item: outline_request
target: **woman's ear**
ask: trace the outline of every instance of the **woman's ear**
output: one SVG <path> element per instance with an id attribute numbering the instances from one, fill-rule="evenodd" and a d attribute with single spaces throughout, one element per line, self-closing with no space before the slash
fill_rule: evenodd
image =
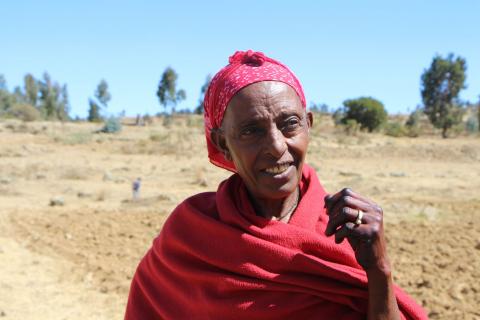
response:
<path id="1" fill-rule="evenodd" d="M 226 142 L 225 135 L 222 129 L 220 128 L 213 128 L 210 132 L 210 138 L 213 143 L 216 147 L 216 148 L 222 152 L 226 160 L 231 161 L 232 161 L 232 158 Z"/>
<path id="2" fill-rule="evenodd" d="M 307 111 L 306 116 L 308 127 L 309 130 L 312 127 L 313 123 L 313 114 L 312 112 L 308 112 Z"/>

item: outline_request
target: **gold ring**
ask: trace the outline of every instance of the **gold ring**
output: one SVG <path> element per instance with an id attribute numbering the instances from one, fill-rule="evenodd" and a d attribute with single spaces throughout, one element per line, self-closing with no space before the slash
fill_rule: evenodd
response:
<path id="1" fill-rule="evenodd" d="M 358 212 L 355 222 L 354 222 L 356 226 L 358 226 L 362 224 L 362 220 L 364 213 L 363 211 L 358 209 Z"/>

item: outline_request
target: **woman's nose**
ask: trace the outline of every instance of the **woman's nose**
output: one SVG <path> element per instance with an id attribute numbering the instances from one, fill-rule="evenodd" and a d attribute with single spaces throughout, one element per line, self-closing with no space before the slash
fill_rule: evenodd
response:
<path id="1" fill-rule="evenodd" d="M 268 133 L 267 138 L 265 142 L 265 147 L 267 151 L 267 153 L 271 154 L 272 156 L 276 158 L 280 158 L 286 151 L 288 147 L 287 146 L 286 139 L 281 130 L 280 131 L 277 127 L 273 127 Z"/>

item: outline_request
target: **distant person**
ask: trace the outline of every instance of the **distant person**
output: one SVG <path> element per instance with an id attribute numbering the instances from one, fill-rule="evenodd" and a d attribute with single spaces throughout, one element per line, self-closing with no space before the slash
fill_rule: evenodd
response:
<path id="1" fill-rule="evenodd" d="M 132 186 L 132 192 L 133 200 L 138 200 L 140 196 L 141 180 L 141 178 L 139 177 L 133 181 Z"/>
<path id="2" fill-rule="evenodd" d="M 211 81 L 204 100 L 204 120 L 209 160 L 215 165 L 233 172 L 231 177 L 220 183 L 216 192 L 200 193 L 185 200 L 172 212 L 152 246 L 140 263 L 131 284 L 125 319 L 321 319 L 325 320 L 382 319 L 428 319 L 422 308 L 393 282 L 392 267 L 387 256 L 382 209 L 371 200 L 349 189 L 344 189 L 334 194 L 327 194 L 318 180 L 315 170 L 305 163 L 313 114 L 306 111 L 306 100 L 300 82 L 286 66 L 257 51 L 235 52 L 226 67 L 219 71 Z"/>

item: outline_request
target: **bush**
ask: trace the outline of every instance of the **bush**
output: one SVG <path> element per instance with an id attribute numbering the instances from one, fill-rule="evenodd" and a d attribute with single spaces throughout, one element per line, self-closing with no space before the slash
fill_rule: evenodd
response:
<path id="1" fill-rule="evenodd" d="M 345 124 L 345 132 L 349 135 L 354 135 L 357 133 L 359 126 L 356 120 L 352 119 L 348 119 Z"/>
<path id="2" fill-rule="evenodd" d="M 401 137 L 406 135 L 409 133 L 403 125 L 397 122 L 391 122 L 393 123 L 388 123 L 385 127 L 385 134 L 389 136 L 396 137 Z"/>
<path id="3" fill-rule="evenodd" d="M 7 116 L 13 117 L 27 122 L 39 120 L 41 117 L 40 113 L 36 108 L 31 105 L 27 104 L 15 104 L 6 112 Z"/>
<path id="4" fill-rule="evenodd" d="M 119 118 L 114 117 L 110 117 L 105 121 L 104 126 L 100 131 L 100 132 L 107 133 L 116 133 L 121 131 L 122 130 L 122 126 Z"/>
<path id="5" fill-rule="evenodd" d="M 333 111 L 332 118 L 334 122 L 335 126 L 337 126 L 343 123 L 343 119 L 345 115 L 342 109 L 340 108 L 338 108 L 334 113 Z"/>
<path id="6" fill-rule="evenodd" d="M 417 109 L 410 114 L 408 119 L 406 123 L 406 126 L 410 128 L 414 127 L 418 127 L 420 123 L 421 117 L 423 113 L 423 111 L 419 109 Z"/>
<path id="7" fill-rule="evenodd" d="M 353 119 L 360 125 L 361 129 L 366 129 L 370 132 L 378 129 L 386 122 L 387 118 L 387 113 L 382 103 L 374 98 L 368 97 L 362 97 L 355 99 L 347 100 L 344 102 L 345 114 L 342 120 L 343 123 L 346 123 L 349 119 Z"/>
<path id="8" fill-rule="evenodd" d="M 476 133 L 479 129 L 479 125 L 478 120 L 476 116 L 472 116 L 468 118 L 466 123 L 465 126 L 466 131 L 471 134 L 472 133 Z"/>

